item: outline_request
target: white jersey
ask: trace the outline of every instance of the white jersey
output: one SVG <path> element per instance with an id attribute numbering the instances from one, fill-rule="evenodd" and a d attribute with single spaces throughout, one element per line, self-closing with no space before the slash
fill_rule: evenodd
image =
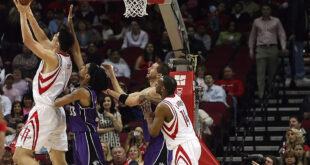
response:
<path id="1" fill-rule="evenodd" d="M 58 57 L 59 65 L 55 70 L 49 73 L 45 73 L 45 74 L 42 73 L 44 62 L 42 59 L 41 62 L 35 76 L 33 80 L 33 97 L 36 104 L 43 104 L 53 106 L 55 100 L 58 95 L 62 93 L 68 82 L 71 75 L 72 69 L 72 63 L 69 55 L 67 54 L 60 53 L 56 53 L 57 57 Z"/>
<path id="2" fill-rule="evenodd" d="M 173 115 L 173 119 L 168 123 L 166 122 L 165 121 L 161 130 L 163 134 L 166 141 L 167 147 L 169 150 L 173 150 L 180 145 L 188 141 L 193 140 L 198 140 L 194 131 L 193 126 L 189 117 L 188 116 L 187 109 L 184 103 L 181 98 L 177 95 L 175 94 L 176 95 L 169 96 L 165 98 L 162 102 L 168 106 L 170 110 Z"/>

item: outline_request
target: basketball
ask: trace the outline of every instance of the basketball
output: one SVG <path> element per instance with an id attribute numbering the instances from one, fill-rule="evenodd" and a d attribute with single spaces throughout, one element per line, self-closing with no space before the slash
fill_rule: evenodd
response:
<path id="1" fill-rule="evenodd" d="M 27 5 L 33 0 L 19 0 L 19 2 L 23 5 Z"/>

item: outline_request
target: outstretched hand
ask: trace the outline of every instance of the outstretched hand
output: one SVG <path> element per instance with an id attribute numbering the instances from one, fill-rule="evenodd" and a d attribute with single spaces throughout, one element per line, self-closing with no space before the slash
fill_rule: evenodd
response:
<path id="1" fill-rule="evenodd" d="M 73 26 L 72 16 L 73 4 L 71 4 L 70 7 L 68 17 L 68 21 L 67 25 L 70 27 Z"/>
<path id="2" fill-rule="evenodd" d="M 114 72 L 113 67 L 112 65 L 103 63 L 101 65 L 104 67 L 105 71 L 109 78 L 111 78 Z"/>
<path id="3" fill-rule="evenodd" d="M 32 3 L 30 3 L 27 5 L 22 5 L 19 0 L 13 0 L 14 3 L 16 7 L 20 13 L 26 13 L 29 9 L 30 11 L 30 4 Z"/>

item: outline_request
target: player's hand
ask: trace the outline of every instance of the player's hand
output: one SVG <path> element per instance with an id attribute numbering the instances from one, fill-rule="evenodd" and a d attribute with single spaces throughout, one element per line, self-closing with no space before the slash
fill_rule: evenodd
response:
<path id="1" fill-rule="evenodd" d="M 16 7 L 20 13 L 25 13 L 30 10 L 30 4 L 32 3 L 30 3 L 27 5 L 22 5 L 19 0 L 13 0 L 14 3 Z"/>
<path id="2" fill-rule="evenodd" d="M 109 64 L 102 63 L 101 65 L 104 67 L 105 71 L 109 78 L 111 78 L 112 77 L 114 73 L 113 66 Z"/>
<path id="3" fill-rule="evenodd" d="M 145 104 L 141 105 L 140 106 L 143 112 L 144 118 L 148 118 L 153 117 L 153 112 L 151 108 L 151 103 L 147 101 Z"/>
<path id="4" fill-rule="evenodd" d="M 73 26 L 72 16 L 73 4 L 71 4 L 70 7 L 68 17 L 68 25 L 69 27 Z"/>
<path id="5" fill-rule="evenodd" d="M 141 105 L 146 104 L 147 100 L 148 102 L 149 97 L 146 93 L 145 95 L 140 95 L 139 98 L 139 104 Z"/>

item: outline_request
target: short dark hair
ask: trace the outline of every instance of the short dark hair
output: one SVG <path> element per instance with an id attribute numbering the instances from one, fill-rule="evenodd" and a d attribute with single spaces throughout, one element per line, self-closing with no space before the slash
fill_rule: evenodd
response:
<path id="1" fill-rule="evenodd" d="M 90 63 L 90 66 L 88 70 L 88 74 L 89 74 L 91 78 L 90 79 L 89 85 L 94 89 L 97 94 L 101 93 L 102 90 L 106 90 L 108 88 L 109 84 L 109 79 L 104 69 L 100 67 L 96 64 L 94 63 Z"/>
<path id="2" fill-rule="evenodd" d="M 169 66 L 162 62 L 157 62 L 158 66 L 157 68 L 157 72 L 162 74 L 164 76 L 165 75 L 169 75 L 170 71 L 170 70 Z"/>
<path id="3" fill-rule="evenodd" d="M 273 165 L 280 165 L 280 163 L 278 159 L 274 156 L 270 155 L 266 155 L 265 157 L 268 157 L 273 160 Z"/>
<path id="4" fill-rule="evenodd" d="M 303 119 L 304 118 L 300 115 L 296 114 L 293 114 L 289 116 L 289 119 L 294 118 L 300 123 L 302 123 Z"/>
<path id="5" fill-rule="evenodd" d="M 164 75 L 163 78 L 163 84 L 166 90 L 168 96 L 169 95 L 173 95 L 175 90 L 177 86 L 176 80 L 170 76 L 166 75 Z"/>
<path id="6" fill-rule="evenodd" d="M 71 32 L 66 28 L 61 28 L 59 32 L 59 36 L 58 38 L 60 46 L 61 51 L 65 52 L 69 51 L 72 47 L 75 41 L 74 42 L 74 38 Z"/>

